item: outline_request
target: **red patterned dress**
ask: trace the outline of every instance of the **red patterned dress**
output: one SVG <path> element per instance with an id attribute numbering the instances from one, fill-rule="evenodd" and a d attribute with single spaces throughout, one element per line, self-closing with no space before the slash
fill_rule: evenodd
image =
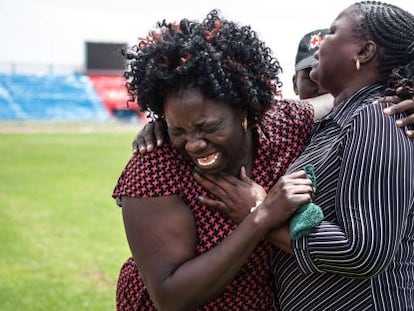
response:
<path id="1" fill-rule="evenodd" d="M 232 232 L 238 226 L 219 212 L 201 204 L 197 198 L 201 194 L 206 196 L 210 195 L 193 179 L 194 166 L 180 154 L 168 143 L 154 152 L 143 155 L 134 155 L 127 165 L 119 179 L 113 194 L 114 199 L 123 196 L 140 198 L 174 195 L 179 195 L 191 210 L 194 216 L 197 233 L 196 249 L 198 254 L 202 254 L 214 247 Z M 309 106 L 293 102 L 287 102 L 283 101 L 267 113 L 260 124 L 255 128 L 258 146 L 251 174 L 251 178 L 261 185 L 268 191 L 283 174 L 287 169 L 289 165 L 299 154 L 308 140 L 313 122 L 313 113 Z M 274 247 L 270 243 L 263 241 L 258 245 L 231 284 L 226 287 L 221 295 L 211 300 L 197 310 L 273 310 L 273 296 L 271 270 L 271 264 L 275 251 Z M 116 301 L 117 310 L 157 310 L 151 300 L 133 259 L 131 258 L 126 261 L 121 270 L 118 282 Z"/>

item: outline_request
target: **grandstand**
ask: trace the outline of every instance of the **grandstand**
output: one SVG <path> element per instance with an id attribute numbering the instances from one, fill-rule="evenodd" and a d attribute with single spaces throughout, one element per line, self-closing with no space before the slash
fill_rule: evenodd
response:
<path id="1" fill-rule="evenodd" d="M 91 82 L 87 76 L 74 74 L 54 76 L 55 75 L 30 75 L 14 74 L 6 75 L 2 74 L 0 77 L 0 120 L 37 120 L 82 121 L 86 120 L 103 121 L 108 119 L 109 115 L 97 93 L 95 91 Z"/>
<path id="2" fill-rule="evenodd" d="M 41 71 L 28 73 L 16 72 L 14 65 L 12 72 L 4 72 L 0 74 L 0 121 L 89 121 L 100 122 L 112 119 L 125 121 L 135 119 L 140 116 L 137 105 L 132 103 L 128 104 L 128 95 L 124 86 L 124 80 L 122 76 L 122 72 L 125 65 L 119 50 L 126 44 L 86 42 L 86 68 L 81 69 L 82 73 L 74 72 L 55 74 L 52 66 L 47 66 L 47 72 Z"/>

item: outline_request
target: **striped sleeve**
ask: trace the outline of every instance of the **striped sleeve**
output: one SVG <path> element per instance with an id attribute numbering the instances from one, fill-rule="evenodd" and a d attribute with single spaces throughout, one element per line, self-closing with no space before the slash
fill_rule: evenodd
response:
<path id="1" fill-rule="evenodd" d="M 406 137 L 404 130 L 397 127 L 395 122 L 401 115 L 391 117 L 383 114 L 384 105 L 371 104 L 358 111 L 348 124 L 344 132 L 340 173 L 336 189 L 335 206 L 337 223 L 325 221 L 309 236 L 292 242 L 297 261 L 303 273 L 320 272 L 330 272 L 353 278 L 368 278 L 379 274 L 389 265 L 398 249 L 405 230 L 407 216 L 414 207 L 414 142 Z M 402 251 L 413 252 L 413 248 Z"/>

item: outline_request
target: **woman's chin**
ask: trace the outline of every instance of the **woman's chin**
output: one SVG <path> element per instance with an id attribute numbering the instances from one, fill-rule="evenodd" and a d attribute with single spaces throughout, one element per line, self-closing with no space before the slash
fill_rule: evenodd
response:
<path id="1" fill-rule="evenodd" d="M 215 161 L 215 162 L 208 165 L 200 165 L 200 163 L 195 163 L 197 172 L 198 171 L 204 175 L 219 175 L 224 173 L 228 173 L 228 164 L 220 155 L 220 158 Z"/>
<path id="2" fill-rule="evenodd" d="M 200 167 L 199 165 L 196 165 L 197 171 L 204 175 L 218 175 L 224 172 L 224 171 L 221 165 L 216 165 L 207 167 L 205 166 Z"/>

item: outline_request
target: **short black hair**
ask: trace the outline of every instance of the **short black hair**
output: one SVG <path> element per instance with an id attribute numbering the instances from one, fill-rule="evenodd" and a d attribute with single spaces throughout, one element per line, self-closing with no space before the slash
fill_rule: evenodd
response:
<path id="1" fill-rule="evenodd" d="M 238 108 L 246 112 L 250 123 L 257 123 L 263 115 L 277 100 L 281 83 L 278 76 L 282 69 L 277 59 L 272 56 L 271 51 L 249 26 L 240 26 L 233 22 L 221 18 L 216 10 L 212 10 L 202 22 L 192 21 L 184 19 L 177 23 L 168 23 L 164 20 L 158 23 L 156 30 L 149 32 L 147 38 L 143 39 L 136 45 L 124 51 L 124 55 L 130 62 L 124 75 L 127 80 L 126 86 L 132 101 L 137 101 L 141 111 L 149 112 L 150 117 L 157 119 L 163 116 L 163 102 L 166 95 L 191 87 L 199 88 L 204 96 L 214 100 L 221 101 Z"/>
<path id="2" fill-rule="evenodd" d="M 389 4 L 376 1 L 364 1 L 352 5 L 362 14 L 362 24 L 357 26 L 354 30 L 362 39 L 371 39 L 378 45 L 378 69 L 381 81 L 386 85 L 388 94 L 392 93 L 391 89 L 395 89 L 401 86 L 405 86 L 405 97 L 412 97 L 414 84 L 414 16 L 410 13 L 394 5 Z"/>

